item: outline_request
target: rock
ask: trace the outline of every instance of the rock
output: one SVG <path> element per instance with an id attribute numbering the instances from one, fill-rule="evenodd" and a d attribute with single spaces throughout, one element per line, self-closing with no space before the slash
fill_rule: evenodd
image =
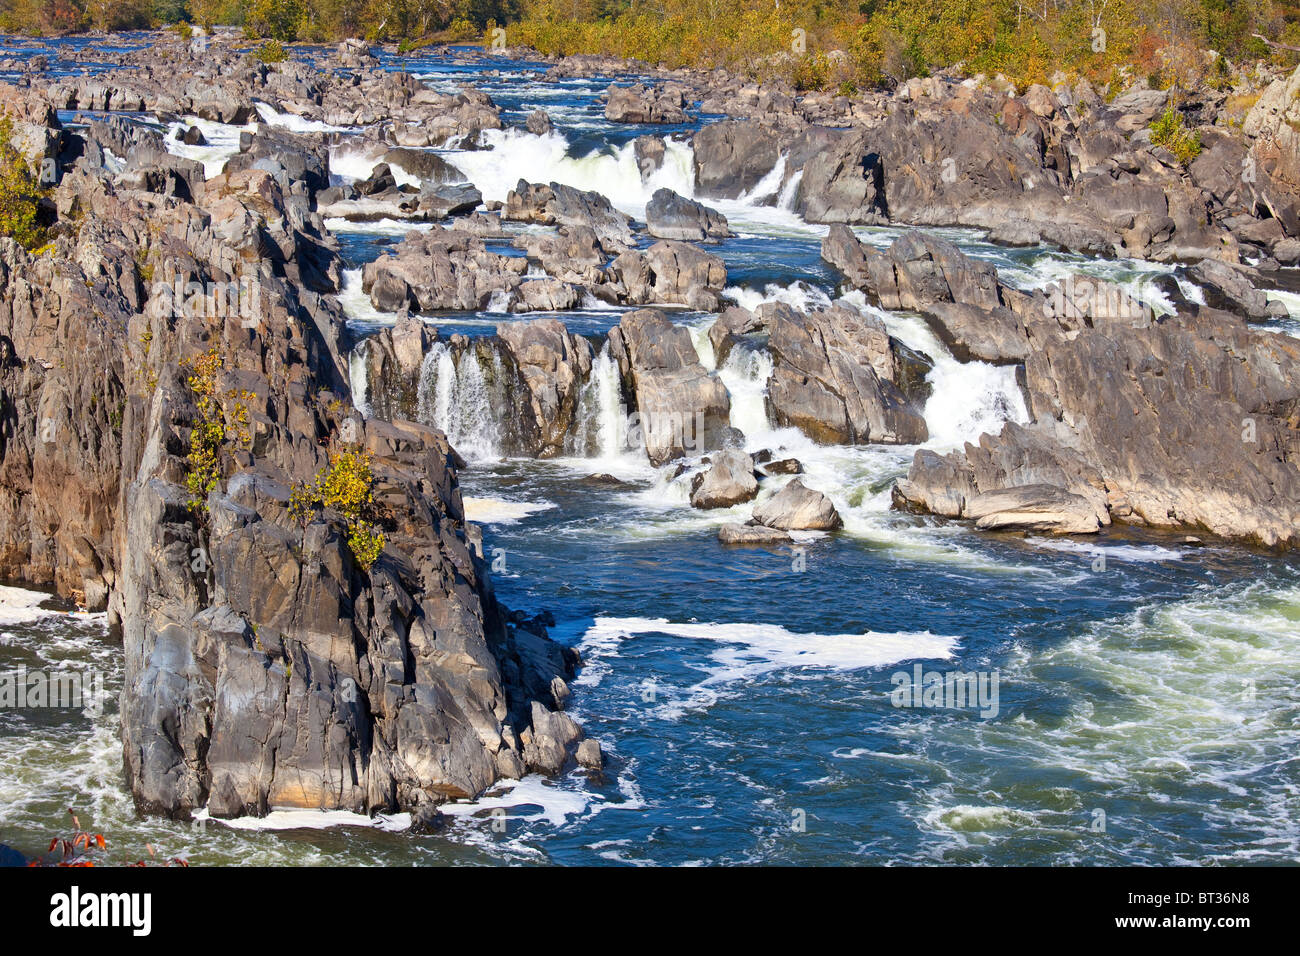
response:
<path id="1" fill-rule="evenodd" d="M 1290 461 L 1297 442 L 1293 411 L 1300 401 L 1297 380 L 1300 346 L 1292 338 L 1254 331 L 1228 313 L 1204 308 L 1181 311 L 1176 318 L 1142 327 L 1122 326 L 1065 330 L 1045 324 L 1032 328 L 1033 346 L 1025 363 L 1025 386 L 1034 422 L 1027 426 L 1008 424 L 998 436 L 983 435 L 978 444 L 947 456 L 918 451 L 907 480 L 896 485 L 895 498 L 900 507 L 970 518 L 972 505 L 983 493 L 1047 484 L 1086 501 L 1100 526 L 1116 520 L 1129 524 L 1212 533 L 1272 547 L 1293 544 L 1300 512 L 1300 473 Z M 1064 499 L 1062 527 L 1091 527 L 1077 500 Z M 1098 380 L 1110 383 L 1104 390 L 1094 388 Z"/>
<path id="2" fill-rule="evenodd" d="M 965 504 L 964 516 L 975 520 L 977 527 L 983 530 L 1021 530 L 1041 533 L 1070 534 L 1092 533 L 1100 530 L 1100 523 L 1087 499 L 1051 485 L 1031 485 L 1006 488 L 977 495 Z"/>
<path id="3" fill-rule="evenodd" d="M 552 132 L 553 126 L 548 113 L 543 109 L 538 108 L 528 115 L 526 122 L 526 127 L 527 131 L 536 135 L 546 135 Z"/>
<path id="4" fill-rule="evenodd" d="M 869 132 L 855 136 L 850 136 L 817 152 L 803 167 L 803 173 L 795 199 L 795 208 L 808 222 L 827 223 L 878 224 L 889 222 L 885 209 L 883 168 L 879 154 L 871 149 Z"/>
<path id="5" fill-rule="evenodd" d="M 803 473 L 803 466 L 797 459 L 791 458 L 768 461 L 760 466 L 762 472 L 767 475 L 794 475 Z"/>
<path id="6" fill-rule="evenodd" d="M 497 335 L 513 362 L 526 388 L 528 399 L 519 416 L 527 454 L 548 459 L 564 452 L 566 437 L 573 428 L 582 386 L 590 374 L 592 365 L 592 346 L 584 337 L 572 335 L 558 319 L 538 319 L 534 321 L 501 323 L 497 327 Z"/>
<path id="7" fill-rule="evenodd" d="M 776 165 L 780 157 L 780 144 L 772 132 L 753 122 L 725 121 L 704 126 L 693 138 L 696 192 L 703 197 L 733 199 L 753 189 Z"/>
<path id="8" fill-rule="evenodd" d="M 716 367 L 721 368 L 725 365 L 739 337 L 760 331 L 764 327 L 754 313 L 747 309 L 739 306 L 727 307 L 710 328 L 708 335 L 714 354 Z"/>
<path id="9" fill-rule="evenodd" d="M 629 248 L 634 240 L 629 217 L 614 209 L 607 198 L 595 192 L 586 192 L 555 183 L 548 185 L 533 185 L 522 180 L 509 194 L 502 215 L 503 220 L 587 228 L 592 230 L 604 247 L 621 249 Z"/>
<path id="10" fill-rule="evenodd" d="M 541 703 L 534 701 L 532 705 L 532 726 L 520 736 L 523 743 L 523 760 L 528 769 L 553 776 L 561 772 L 568 757 L 569 748 L 583 737 L 581 729 L 567 714 L 556 711 L 548 711 Z"/>
<path id="11" fill-rule="evenodd" d="M 549 707 L 577 657 L 544 636 L 506 627 L 489 582 L 478 533 L 465 520 L 453 453 L 442 433 L 418 424 L 360 415 L 349 385 L 350 332 L 336 296 L 342 261 L 311 200 L 329 179 L 324 138 L 253 134 L 223 171 L 205 180 L 196 163 L 157 155 L 160 136 L 132 137 L 106 123 L 99 132 L 130 143 L 122 176 L 103 168 L 104 147 L 82 138 L 85 162 L 70 164 L 51 193 L 51 211 L 79 221 L 39 257 L 0 237 L 0 313 L 6 317 L 0 384 L 7 411 L 33 426 L 7 433 L 0 452 L 0 576 L 40 584 L 105 615 L 122 643 L 124 670 L 120 702 L 124 778 L 140 811 L 184 819 L 205 805 L 216 818 L 264 813 L 273 806 L 428 815 L 442 801 L 475 796 L 500 779 L 525 773 L 521 733 L 546 723 L 548 739 L 570 726 L 533 718 L 533 702 Z M 251 98 L 305 110 L 323 100 L 353 100 L 301 62 L 265 71 L 217 48 L 198 75 L 164 81 L 148 68 L 127 72 L 133 102 L 105 76 L 67 78 L 60 102 L 76 104 L 82 94 L 102 106 L 236 114 Z M 333 448 L 363 448 L 372 461 L 374 507 L 364 518 L 384 540 L 367 556 L 338 514 L 320 507 L 290 516 L 291 492 L 324 474 Z M 480 256 L 471 236 L 439 232 L 403 265 L 371 275 L 441 290 L 459 255 L 469 300 L 484 266 L 503 279 L 519 275 Z M 195 396 L 194 380 L 210 376 L 213 392 L 238 403 L 238 427 L 222 426 L 201 501 L 188 488 L 190 440 L 211 425 Z M 409 377 L 433 334 L 407 318 L 359 357 Z M 238 314 L 206 315 L 179 306 L 174 289 L 239 288 Z M 358 83 L 383 109 L 421 97 L 419 83 L 388 76 Z M 266 145 L 285 142 L 283 158 Z"/>
<path id="12" fill-rule="evenodd" d="M 842 527 L 842 521 L 833 503 L 823 494 L 804 486 L 801 479 L 793 478 L 776 495 L 754 507 L 753 520 L 764 526 L 781 530 L 812 530 L 831 531 Z"/>
<path id="13" fill-rule="evenodd" d="M 758 483 L 754 476 L 754 461 L 742 451 L 729 447 L 713 455 L 708 469 L 697 477 L 697 482 L 693 485 L 690 500 L 693 507 L 705 509 L 730 507 L 753 499 L 757 495 Z"/>
<path id="14" fill-rule="evenodd" d="M 651 124 L 679 124 L 687 122 L 689 118 L 684 110 L 686 103 L 685 97 L 680 87 L 653 88 L 640 84 L 623 87 L 612 83 L 607 92 L 605 118 L 612 122 Z"/>
<path id="15" fill-rule="evenodd" d="M 27 864 L 26 858 L 20 853 L 12 848 L 0 843 L 0 868 L 11 867 L 25 867 Z"/>
<path id="16" fill-rule="evenodd" d="M 1267 87 L 1246 116 L 1241 131 L 1252 143 L 1251 150 L 1270 174 L 1293 188 L 1300 187 L 1300 66 L 1288 77 L 1274 82 Z"/>
<path id="17" fill-rule="evenodd" d="M 726 284 L 726 268 L 722 259 L 686 243 L 670 240 L 660 240 L 644 251 L 630 250 L 618 256 L 609 267 L 622 287 L 622 298 L 630 304 L 681 304 L 698 311 L 717 311 L 720 307 L 720 295 Z"/>
<path id="18" fill-rule="evenodd" d="M 654 238 L 690 241 L 701 241 L 708 239 L 726 238 L 731 235 L 726 218 L 719 213 L 699 203 L 684 198 L 667 188 L 661 188 L 654 193 L 646 211 L 647 229 Z"/>
<path id="19" fill-rule="evenodd" d="M 410 176 L 418 177 L 422 187 L 426 187 L 444 184 L 462 184 L 467 182 L 467 177 L 458 167 L 437 153 L 422 149 L 399 147 L 389 149 L 380 155 L 380 162 L 390 168 L 397 167 Z"/>
<path id="20" fill-rule="evenodd" d="M 488 252 L 483 241 L 462 231 L 435 228 L 426 232 L 409 234 L 401 243 L 379 258 L 365 265 L 362 271 L 362 287 L 378 310 L 395 311 L 410 303 L 425 312 L 447 309 L 472 311 L 484 309 L 494 295 L 505 296 L 508 303 L 515 300 L 527 268 L 526 260 Z"/>
<path id="21" fill-rule="evenodd" d="M 598 741 L 588 738 L 580 742 L 577 748 L 576 757 L 579 764 L 591 770 L 601 770 L 604 762 L 601 747 Z"/>
<path id="22" fill-rule="evenodd" d="M 765 304 L 759 311 L 770 333 L 768 348 L 773 358 L 773 371 L 768 384 L 768 404 L 778 425 L 796 427 L 818 442 L 843 444 L 880 443 L 908 444 L 925 442 L 928 432 L 919 404 L 908 397 L 896 382 L 906 379 L 898 348 L 879 319 L 842 305 L 806 316 L 783 304 Z"/>
<path id="23" fill-rule="evenodd" d="M 1212 308 L 1235 312 L 1251 319 L 1259 319 L 1268 316 L 1268 299 L 1264 292 L 1256 288 L 1252 281 L 1259 281 L 1259 273 L 1241 266 L 1234 266 L 1217 259 L 1206 259 L 1189 268 L 1187 274 L 1201 288 L 1207 305 Z"/>
<path id="24" fill-rule="evenodd" d="M 724 434 L 729 427 L 730 402 L 726 387 L 715 377 L 708 374 L 699 361 L 688 329 L 671 324 L 660 311 L 645 309 L 625 314 L 609 334 L 608 346 L 619 366 L 626 392 L 634 397 L 636 409 L 635 436 L 642 440 L 651 463 L 657 466 L 690 453 L 698 454 L 722 446 Z"/>
<path id="25" fill-rule="evenodd" d="M 441 219 L 471 212 L 481 204 L 483 198 L 481 192 L 471 184 L 445 184 L 423 189 L 420 194 L 419 208 L 433 218 Z"/>
<path id="26" fill-rule="evenodd" d="M 662 137 L 646 135 L 638 137 L 634 140 L 634 154 L 641 177 L 643 182 L 648 181 L 662 166 L 666 152 L 666 146 Z"/>
<path id="27" fill-rule="evenodd" d="M 182 134 L 178 129 L 178 138 L 182 140 L 186 145 L 193 146 L 203 146 L 207 145 L 207 141 L 199 127 L 195 126 L 187 126 Z"/>
<path id="28" fill-rule="evenodd" d="M 789 534 L 781 530 L 751 523 L 741 524 L 734 523 L 721 526 L 718 532 L 719 542 L 725 545 L 733 545 L 765 547 L 789 543 L 793 540 Z"/>

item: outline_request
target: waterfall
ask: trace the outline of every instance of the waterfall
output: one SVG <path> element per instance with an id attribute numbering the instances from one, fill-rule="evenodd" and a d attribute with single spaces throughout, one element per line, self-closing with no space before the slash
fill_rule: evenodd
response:
<path id="1" fill-rule="evenodd" d="M 622 396 L 620 370 L 606 343 L 594 360 L 590 374 L 580 393 L 573 434 L 571 438 L 571 452 L 578 457 L 595 458 L 609 460 L 619 457 L 624 451 L 625 427 L 625 410 Z"/>
<path id="2" fill-rule="evenodd" d="M 516 129 L 484 130 L 481 135 L 482 149 L 456 153 L 452 159 L 488 200 L 504 201 L 521 179 L 531 183 L 559 183 L 583 190 L 595 189 L 607 197 L 617 209 L 639 219 L 644 219 L 646 205 L 657 188 L 666 187 L 690 198 L 694 193 L 693 151 L 691 145 L 665 137 L 664 163 L 644 182 L 637 163 L 634 143 L 600 149 L 576 157 L 570 154 L 570 144 L 563 134 L 557 131 L 540 136 Z"/>
<path id="3" fill-rule="evenodd" d="M 500 355 L 495 349 L 485 349 L 473 344 L 457 353 L 448 343 L 438 342 L 427 352 L 421 368 L 418 390 L 418 419 L 445 432 L 456 451 L 467 460 L 496 460 L 505 454 L 499 419 L 510 414 L 511 405 Z"/>
<path id="4" fill-rule="evenodd" d="M 368 400 L 369 390 L 368 371 L 366 365 L 369 342 L 363 339 L 350 351 L 348 360 L 349 376 L 349 382 L 352 393 L 354 407 L 366 417 L 371 417 L 372 409 Z"/>
<path id="5" fill-rule="evenodd" d="M 773 370 L 773 361 L 767 349 L 752 349 L 738 343 L 731 350 L 718 375 L 730 394 L 731 401 L 730 424 L 741 431 L 749 438 L 756 438 L 772 431 L 772 424 L 769 419 L 766 401 L 768 382 Z"/>
<path id="6" fill-rule="evenodd" d="M 920 316 L 886 311 L 867 304 L 861 292 L 854 292 L 844 298 L 861 311 L 880 317 L 891 335 L 913 350 L 929 356 L 934 364 L 927 378 L 933 389 L 924 411 L 929 437 L 926 446 L 942 451 L 960 448 L 967 442 L 976 442 L 982 433 L 999 434 L 1007 421 L 1027 423 L 1029 416 L 1022 391 L 1017 381 L 1014 366 L 995 365 L 981 361 L 959 362 Z"/>

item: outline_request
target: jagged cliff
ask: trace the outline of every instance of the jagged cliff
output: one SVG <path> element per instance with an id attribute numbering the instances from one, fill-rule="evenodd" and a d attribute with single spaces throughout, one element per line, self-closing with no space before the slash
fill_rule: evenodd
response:
<path id="1" fill-rule="evenodd" d="M 0 239 L 0 576 L 42 585 L 107 616 L 122 638 L 127 672 L 121 702 L 125 768 L 132 792 L 143 810 L 183 816 L 205 806 L 216 816 L 263 813 L 276 806 L 367 811 L 430 808 L 444 799 L 477 795 L 497 779 L 559 769 L 581 730 L 555 708 L 576 661 L 538 626 L 506 615 L 493 596 L 475 529 L 464 517 L 453 455 L 442 433 L 410 422 L 366 419 L 355 410 L 344 367 L 349 337 L 336 298 L 339 257 L 310 201 L 328 154 L 283 144 L 248 161 L 206 180 L 197 164 L 167 154 L 158 134 L 119 122 L 94 123 L 80 135 L 63 130 L 35 92 L 8 96 L 47 155 L 59 157 L 61 180 L 53 192 L 53 242 L 35 255 Z M 368 567 L 353 553 L 347 515 L 329 507 L 291 508 L 293 491 L 325 472 L 342 453 L 368 462 L 365 493 L 384 550 Z M 126 159 L 112 172 L 105 153 Z"/>

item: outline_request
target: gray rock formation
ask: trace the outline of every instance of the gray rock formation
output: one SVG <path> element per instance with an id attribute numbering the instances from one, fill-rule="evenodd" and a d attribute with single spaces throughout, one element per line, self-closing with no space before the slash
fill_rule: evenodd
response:
<path id="1" fill-rule="evenodd" d="M 698 360 L 688 329 L 673 324 L 658 310 L 644 309 L 625 314 L 609 335 L 609 350 L 619 365 L 626 393 L 634 398 L 637 418 L 636 429 L 652 464 L 660 465 L 689 453 L 697 454 L 721 447 L 729 426 L 730 398 L 724 385 L 715 377 L 708 374 Z"/>

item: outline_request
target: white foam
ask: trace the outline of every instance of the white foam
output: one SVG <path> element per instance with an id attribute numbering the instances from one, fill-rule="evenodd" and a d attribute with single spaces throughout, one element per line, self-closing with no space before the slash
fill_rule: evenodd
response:
<path id="1" fill-rule="evenodd" d="M 213 818 L 206 807 L 193 812 L 193 818 L 202 822 L 212 821 L 234 830 L 249 831 L 322 830 L 340 827 L 356 827 L 381 830 L 387 832 L 401 832 L 409 829 L 412 820 L 409 813 L 369 816 L 351 811 L 292 808 L 272 808 L 265 817 L 243 816 L 229 819 Z"/>
<path id="2" fill-rule="evenodd" d="M 466 519 L 481 524 L 516 524 L 535 514 L 556 508 L 555 503 L 544 501 L 523 502 L 497 498 L 464 496 L 463 501 Z"/>
<path id="3" fill-rule="evenodd" d="M 823 634 L 794 632 L 778 625 L 742 623 L 676 623 L 665 619 L 598 617 L 587 630 L 579 645 L 587 664 L 574 682 L 575 686 L 596 686 L 610 670 L 609 659 L 617 655 L 618 646 L 628 639 L 653 634 L 710 642 L 718 646 L 712 651 L 706 677 L 682 693 L 667 687 L 657 690 L 671 700 L 658 709 L 659 717 L 672 720 L 689 708 L 706 708 L 717 699 L 717 687 L 754 680 L 775 671 L 799 668 L 839 671 L 881 667 L 912 659 L 949 659 L 962 639 L 925 632 L 868 632 L 857 634 Z"/>
<path id="4" fill-rule="evenodd" d="M 280 112 L 265 102 L 257 101 L 254 105 L 259 115 L 266 124 L 297 132 L 342 132 L 349 131 L 349 127 L 338 126 L 315 120 L 308 119 L 294 114 Z"/>

